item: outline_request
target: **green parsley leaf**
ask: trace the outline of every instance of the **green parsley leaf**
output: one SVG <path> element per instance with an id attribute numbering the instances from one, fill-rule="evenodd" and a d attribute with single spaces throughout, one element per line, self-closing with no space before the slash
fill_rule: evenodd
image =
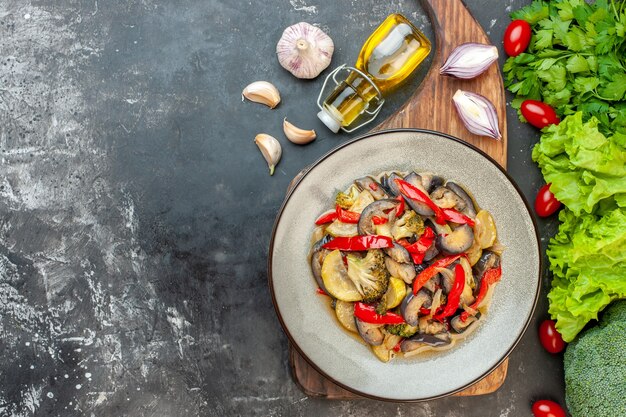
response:
<path id="1" fill-rule="evenodd" d="M 535 35 L 534 44 L 534 48 L 537 50 L 541 50 L 552 46 L 553 36 L 553 32 L 550 30 L 538 30 Z"/>
<path id="2" fill-rule="evenodd" d="M 604 99 L 611 100 L 621 100 L 626 99 L 626 73 L 622 73 L 618 74 L 615 74 L 611 80 L 605 83 L 597 89 L 599 93 Z"/>
<path id="3" fill-rule="evenodd" d="M 544 1 L 538 0 L 534 0 L 531 4 L 515 12 L 511 13 L 510 17 L 513 20 L 524 20 L 530 23 L 530 24 L 534 24 L 540 20 L 547 18 L 549 14 L 549 10 L 548 6 Z"/>
<path id="4" fill-rule="evenodd" d="M 589 66 L 587 60 L 583 56 L 579 55 L 574 55 L 567 60 L 566 68 L 570 73 L 574 73 L 589 72 Z"/>

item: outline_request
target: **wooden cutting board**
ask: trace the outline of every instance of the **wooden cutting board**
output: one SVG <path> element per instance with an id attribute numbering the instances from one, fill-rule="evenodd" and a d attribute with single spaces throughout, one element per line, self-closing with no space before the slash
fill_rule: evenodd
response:
<path id="1" fill-rule="evenodd" d="M 491 43 L 479 23 L 471 15 L 461 0 L 421 0 L 423 6 L 430 18 L 436 35 L 433 64 L 429 72 L 414 94 L 402 108 L 375 128 L 374 131 L 393 128 L 412 127 L 429 129 L 453 135 L 483 150 L 506 169 L 507 141 L 507 133 L 504 86 L 499 70 L 495 64 L 486 72 L 474 80 L 458 80 L 439 75 L 439 69 L 452 50 L 457 46 L 466 42 Z M 465 90 L 481 94 L 490 99 L 496 108 L 503 138 L 499 141 L 474 135 L 467 131 L 457 115 L 451 98 L 457 89 Z M 289 359 L 295 381 L 307 395 L 331 399 L 356 399 L 361 397 L 342 388 L 327 379 L 313 368 L 291 345 Z M 508 359 L 487 376 L 473 385 L 454 395 L 461 396 L 481 395 L 495 392 L 503 383 L 507 373 Z"/>

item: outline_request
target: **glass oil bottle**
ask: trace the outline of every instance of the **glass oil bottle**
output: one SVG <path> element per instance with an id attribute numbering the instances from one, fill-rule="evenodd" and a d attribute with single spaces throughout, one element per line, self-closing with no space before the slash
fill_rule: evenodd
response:
<path id="1" fill-rule="evenodd" d="M 402 83 L 431 52 L 431 43 L 410 21 L 400 14 L 392 14 L 376 29 L 364 44 L 354 67 L 340 66 L 328 75 L 318 99 L 319 117 L 329 129 L 336 133 L 341 129 L 347 132 L 353 131 L 374 120 L 384 103 L 384 95 Z M 336 88 L 321 102 L 327 84 L 332 79 Z M 357 126 L 351 126 L 356 119 L 363 114 L 365 120 Z M 344 81 L 337 81 L 337 75 L 342 71 L 347 73 Z"/>

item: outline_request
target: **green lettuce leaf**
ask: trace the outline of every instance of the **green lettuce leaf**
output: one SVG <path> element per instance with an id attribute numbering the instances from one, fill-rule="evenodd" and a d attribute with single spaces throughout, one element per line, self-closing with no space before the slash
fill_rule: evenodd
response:
<path id="1" fill-rule="evenodd" d="M 556 321 L 556 327 L 566 342 L 571 342 L 588 321 L 597 318 L 599 312 L 615 299 L 626 298 L 626 210 L 614 205 L 610 207 L 604 207 L 602 215 L 584 213 L 579 216 L 567 209 L 561 211 L 559 219 L 562 223 L 556 236 L 551 240 L 547 251 L 553 276 L 552 287 L 548 296 L 550 304 L 549 312 Z"/>
<path id="2" fill-rule="evenodd" d="M 592 213 L 601 201 L 623 207 L 626 200 L 626 152 L 624 135 L 617 133 L 608 138 L 598 130 L 599 120 L 593 116 L 587 122 L 583 122 L 583 112 L 578 112 L 567 117 L 558 125 L 553 125 L 544 129 L 540 142 L 533 149 L 532 158 L 538 164 L 547 183 L 551 183 L 551 190 L 557 198 L 575 214 Z"/>

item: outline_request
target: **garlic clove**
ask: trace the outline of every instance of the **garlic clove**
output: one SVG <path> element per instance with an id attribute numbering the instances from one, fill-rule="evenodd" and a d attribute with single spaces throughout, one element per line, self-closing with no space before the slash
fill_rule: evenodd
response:
<path id="1" fill-rule="evenodd" d="M 285 118 L 283 122 L 283 129 L 286 137 L 293 143 L 301 145 L 307 144 L 311 142 L 316 139 L 316 132 L 313 130 L 305 130 L 297 127 L 291 123 Z"/>
<path id="2" fill-rule="evenodd" d="M 277 139 L 267 134 L 261 133 L 256 136 L 254 141 L 260 150 L 269 167 L 270 175 L 273 175 L 275 167 L 279 161 L 281 157 L 282 153 L 282 149 L 280 144 Z"/>
<path id="3" fill-rule="evenodd" d="M 264 104 L 273 109 L 280 103 L 281 99 L 278 89 L 272 84 L 266 81 L 256 81 L 245 87 L 242 93 L 242 102 L 245 96 L 245 98 L 253 102 Z"/>
<path id="4" fill-rule="evenodd" d="M 468 79 L 476 77 L 486 71 L 498 58 L 498 50 L 496 46 L 477 43 L 465 43 L 454 49 L 440 70 L 440 74 L 452 76 L 457 78 Z"/>
<path id="5" fill-rule="evenodd" d="M 331 38 L 324 32 L 320 29 L 306 22 L 300 22 L 285 29 L 280 39 L 277 44 L 276 51 L 279 62 L 282 66 L 298 78 L 311 79 L 316 77 L 330 64 L 334 50 L 334 44 Z"/>
<path id="6" fill-rule="evenodd" d="M 490 137 L 501 140 L 502 136 L 499 130 L 497 113 L 493 104 L 484 96 L 477 94 L 460 90 L 457 90 L 453 97 L 453 101 L 457 111 L 462 121 L 469 131 L 477 135 Z"/>

